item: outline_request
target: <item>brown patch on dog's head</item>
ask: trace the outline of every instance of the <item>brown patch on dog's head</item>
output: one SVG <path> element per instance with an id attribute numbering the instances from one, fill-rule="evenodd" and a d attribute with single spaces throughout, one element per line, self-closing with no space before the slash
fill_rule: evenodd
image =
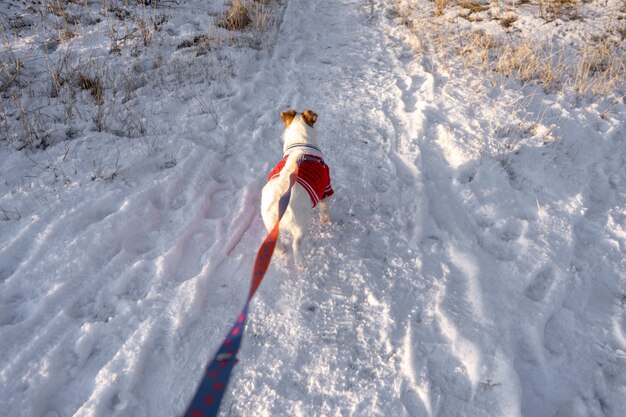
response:
<path id="1" fill-rule="evenodd" d="M 290 127 L 289 126 L 293 121 L 297 113 L 294 109 L 290 109 L 289 111 L 283 112 L 280 113 L 281 118 L 286 127 Z"/>
<path id="2" fill-rule="evenodd" d="M 305 110 L 302 114 L 303 119 L 308 126 L 313 127 L 314 127 L 315 122 L 317 121 L 317 117 L 318 117 L 316 113 L 310 110 Z"/>

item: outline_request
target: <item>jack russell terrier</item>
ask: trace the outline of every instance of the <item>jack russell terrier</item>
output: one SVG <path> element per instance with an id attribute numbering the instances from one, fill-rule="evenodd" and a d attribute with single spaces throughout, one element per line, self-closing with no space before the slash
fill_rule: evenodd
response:
<path id="1" fill-rule="evenodd" d="M 262 190 L 261 210 L 264 223 L 268 231 L 272 230 L 278 217 L 278 202 L 281 196 L 286 192 L 289 185 L 289 176 L 298 166 L 298 174 L 296 182 L 292 188 L 290 201 L 287 209 L 280 222 L 279 230 L 289 232 L 292 237 L 292 245 L 295 263 L 299 268 L 304 266 L 303 258 L 301 252 L 301 241 L 307 231 L 312 209 L 319 203 L 320 209 L 320 220 L 324 223 L 329 222 L 328 205 L 328 197 L 334 194 L 330 179 L 330 171 L 317 144 L 317 134 L 314 127 L 318 115 L 309 109 L 300 114 L 292 109 L 280 114 L 282 120 L 286 128 L 283 135 L 283 151 L 284 157 L 268 175 L 268 182 Z M 285 252 L 285 247 L 278 242 L 276 247 L 279 252 Z"/>

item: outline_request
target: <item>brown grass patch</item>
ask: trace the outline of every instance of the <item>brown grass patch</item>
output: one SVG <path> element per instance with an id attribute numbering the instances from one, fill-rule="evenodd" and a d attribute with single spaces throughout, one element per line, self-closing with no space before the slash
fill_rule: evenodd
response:
<path id="1" fill-rule="evenodd" d="M 78 36 L 79 35 L 75 32 L 74 32 L 67 28 L 63 29 L 59 32 L 59 37 L 60 41 L 65 42 L 70 40 Z"/>
<path id="2" fill-rule="evenodd" d="M 434 0 L 435 4 L 435 14 L 436 16 L 440 16 L 444 14 L 445 10 L 445 9 L 448 5 L 450 0 Z"/>
<path id="3" fill-rule="evenodd" d="M 79 80 L 80 88 L 84 90 L 89 90 L 94 98 L 97 104 L 103 104 L 103 90 L 102 81 L 97 77 L 92 78 L 85 75 L 79 72 Z"/>
<path id="4" fill-rule="evenodd" d="M 542 18 L 543 18 L 547 21 L 552 21 L 558 18 L 571 20 L 580 18 L 578 8 L 579 4 L 579 0 L 539 0 L 539 6 Z"/>
<path id="5" fill-rule="evenodd" d="M 470 11 L 470 13 L 480 13 L 489 10 L 489 7 L 480 4 L 472 1 L 469 1 L 461 0 L 458 5 L 462 8 L 466 9 Z"/>
<path id="6" fill-rule="evenodd" d="M 561 45 L 548 39 L 543 40 L 521 35 L 512 36 L 511 30 L 497 31 L 496 35 L 480 30 L 470 30 L 449 24 L 445 19 L 418 19 L 414 14 L 406 17 L 413 20 L 413 24 L 399 23 L 408 26 L 421 48 L 414 48 L 416 53 L 432 52 L 441 68 L 445 68 L 450 62 L 454 64 L 455 56 L 460 59 L 467 70 L 480 72 L 493 85 L 515 80 L 524 83 L 536 83 L 549 92 L 561 91 L 586 96 L 610 95 L 622 91 L 626 82 L 626 56 L 623 52 L 623 39 L 626 35 L 626 29 L 621 26 L 608 28 L 605 35 L 582 42 L 578 45 Z M 539 5 L 542 13 L 566 13 L 570 16 L 577 12 L 582 0 L 538 0 L 531 3 Z M 456 4 L 462 9 L 457 16 L 472 21 L 472 13 L 488 11 L 488 6 L 483 6 L 480 0 L 460 0 Z M 496 15 L 490 12 L 490 18 L 499 21 L 504 28 L 512 28 L 519 17 L 510 7 Z M 445 14 L 445 7 L 451 6 L 450 0 L 433 0 L 435 13 Z"/>
<path id="7" fill-rule="evenodd" d="M 513 78 L 525 83 L 535 81 L 541 82 L 546 89 L 551 89 L 556 85 L 562 85 L 567 67 L 562 52 L 553 53 L 543 46 L 531 40 L 527 40 L 518 44 L 506 45 L 497 51 L 498 58 L 495 62 L 494 71 L 506 77 Z"/>
<path id="8" fill-rule="evenodd" d="M 24 66 L 24 62 L 12 56 L 13 58 L 6 61 L 0 61 L 0 93 L 6 93 L 15 83 L 22 72 Z"/>
<path id="9" fill-rule="evenodd" d="M 512 24 L 518 20 L 517 16 L 509 15 L 511 16 L 506 16 L 499 18 L 500 22 L 501 25 L 505 28 L 510 28 L 514 25 Z"/>
<path id="10" fill-rule="evenodd" d="M 591 45 L 587 45 L 582 48 L 575 75 L 574 86 L 577 92 L 584 95 L 590 92 L 593 94 L 607 94 L 615 90 L 626 82 L 626 57 L 620 53 L 619 45 L 606 39 L 602 39 Z"/>
<path id="11" fill-rule="evenodd" d="M 252 20 L 250 16 L 250 12 L 243 0 L 233 0 L 229 9 L 224 14 L 218 24 L 218 26 L 229 30 L 244 30 L 251 24 Z"/>
<path id="12" fill-rule="evenodd" d="M 55 0 L 57 1 L 50 2 L 45 4 L 45 9 L 49 12 L 59 17 L 62 17 L 66 15 L 66 13 L 63 6 L 63 2 L 59 0 Z"/>

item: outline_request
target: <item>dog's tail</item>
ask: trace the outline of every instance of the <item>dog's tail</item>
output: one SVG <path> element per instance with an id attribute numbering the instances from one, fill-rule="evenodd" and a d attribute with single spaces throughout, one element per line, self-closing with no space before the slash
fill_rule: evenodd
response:
<path id="1" fill-rule="evenodd" d="M 304 155 L 303 151 L 298 150 L 293 152 L 289 155 L 283 168 L 280 172 L 278 180 L 279 180 L 281 190 L 286 191 L 289 186 L 289 180 L 290 174 L 296 170 L 300 161 Z"/>

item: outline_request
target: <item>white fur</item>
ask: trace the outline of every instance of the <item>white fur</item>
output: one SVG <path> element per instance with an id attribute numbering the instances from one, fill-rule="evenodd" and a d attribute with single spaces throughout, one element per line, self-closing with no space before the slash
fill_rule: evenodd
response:
<path id="1" fill-rule="evenodd" d="M 317 135 L 314 129 L 305 123 L 301 114 L 297 114 L 283 135 L 284 144 L 283 149 L 285 155 L 289 154 L 286 164 L 279 176 L 269 181 L 264 187 L 262 192 L 261 211 L 264 223 L 269 232 L 274 227 L 278 214 L 278 201 L 287 189 L 289 182 L 289 175 L 295 168 L 298 159 L 305 153 L 315 153 L 308 148 L 298 147 L 287 150 L 290 145 L 301 143 L 317 146 Z M 292 189 L 289 206 L 280 222 L 279 230 L 281 234 L 287 231 L 292 237 L 292 245 L 295 264 L 301 268 L 304 264 L 301 249 L 301 242 L 306 233 L 311 215 L 312 203 L 309 194 L 300 184 L 295 183 Z M 321 221 L 329 222 L 327 198 L 319 203 L 321 211 L 320 216 Z M 279 251 L 284 252 L 284 248 L 279 242 L 276 247 Z"/>

